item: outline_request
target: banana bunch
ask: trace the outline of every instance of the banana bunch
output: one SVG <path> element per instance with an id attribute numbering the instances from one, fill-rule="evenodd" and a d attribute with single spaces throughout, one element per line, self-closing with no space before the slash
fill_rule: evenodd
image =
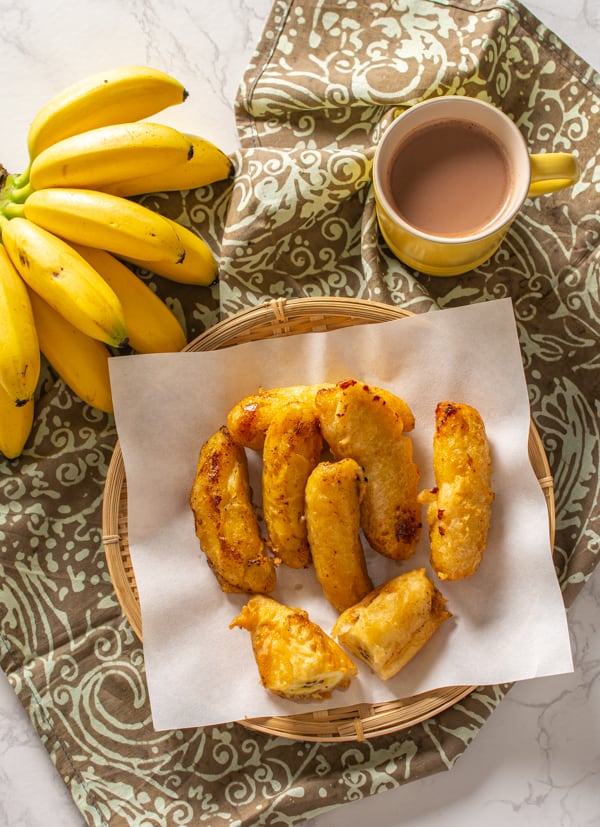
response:
<path id="1" fill-rule="evenodd" d="M 32 119 L 27 138 L 30 165 L 24 174 L 6 176 L 0 187 L 0 453 L 11 459 L 20 455 L 33 426 L 33 397 L 40 375 L 42 355 L 73 392 L 90 405 L 112 413 L 108 359 L 127 346 L 140 353 L 179 351 L 187 344 L 184 330 L 174 314 L 132 270 L 130 264 L 185 285 L 210 285 L 217 277 L 217 263 L 209 247 L 198 234 L 130 198 L 148 193 L 193 189 L 226 179 L 233 173 L 230 159 L 210 141 L 151 120 L 159 111 L 184 102 L 188 94 L 178 79 L 148 66 L 124 66 L 80 80 L 46 103 Z"/>

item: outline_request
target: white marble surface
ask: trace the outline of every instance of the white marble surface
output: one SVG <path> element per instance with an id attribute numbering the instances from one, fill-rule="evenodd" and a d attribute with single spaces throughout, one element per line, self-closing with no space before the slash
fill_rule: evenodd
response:
<path id="1" fill-rule="evenodd" d="M 600 573 L 595 573 L 568 614 L 575 659 L 574 674 L 524 683 L 514 688 L 452 770 L 360 802 L 348 804 L 307 823 L 305 827 L 358 827 L 368 823 L 382 827 L 445 827 L 449 824 L 494 827 L 591 827 L 600 821 Z M 270 7 L 270 0 L 144 0 L 52 0 L 0 0 L 1 41 L 0 60 L 2 123 L 0 161 L 13 173 L 25 166 L 25 135 L 30 118 L 48 97 L 75 79 L 110 65 L 149 62 L 182 78 L 192 94 L 186 106 L 172 110 L 161 120 L 205 135 L 230 152 L 237 144 L 232 104 L 238 84 Z M 83 821 L 4 676 L 0 672 L 0 827 L 82 827 Z M 528 0 L 527 6 L 588 62 L 600 71 L 600 0 Z"/>

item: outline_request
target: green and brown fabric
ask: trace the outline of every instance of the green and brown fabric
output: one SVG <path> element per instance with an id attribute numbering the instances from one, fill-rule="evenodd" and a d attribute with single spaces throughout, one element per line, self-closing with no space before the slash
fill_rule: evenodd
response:
<path id="1" fill-rule="evenodd" d="M 534 420 L 543 439 L 554 479 L 556 502 L 555 564 L 567 607 L 593 571 L 600 552 L 599 452 L 600 222 L 600 83 L 594 72 L 518 3 L 507 0 L 398 0 L 394 1 L 277 0 L 235 100 L 240 142 L 233 180 L 192 192 L 146 197 L 146 202 L 202 232 L 220 258 L 220 282 L 209 288 L 184 287 L 155 278 L 155 288 L 184 322 L 190 339 L 223 318 L 272 298 L 326 296 L 374 299 L 419 312 L 509 296 L 513 301 Z M 366 797 L 453 766 L 507 692 L 508 686 L 481 687 L 452 709 L 408 730 L 362 742 L 321 744 L 288 741 L 233 725 L 156 733 L 151 725 L 142 647 L 124 618 L 105 565 L 101 515 L 104 481 L 116 439 L 113 419 L 79 402 L 47 368 L 40 386 L 34 431 L 21 459 L 0 461 L 0 663 L 89 825 L 248 825 L 293 824 L 335 805 Z M 479 96 L 502 107 L 516 122 L 533 152 L 576 152 L 583 172 L 579 184 L 568 190 L 529 200 L 494 259 L 464 277 L 427 278 L 402 265 L 389 253 L 377 232 L 370 173 L 376 139 L 397 108 L 443 93 Z"/>

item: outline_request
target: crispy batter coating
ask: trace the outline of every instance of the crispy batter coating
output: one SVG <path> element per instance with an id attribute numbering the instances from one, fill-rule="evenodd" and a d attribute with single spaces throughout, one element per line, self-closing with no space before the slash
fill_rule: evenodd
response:
<path id="1" fill-rule="evenodd" d="M 309 543 L 316 575 L 326 598 L 339 613 L 356 603 L 372 590 L 373 585 L 369 576 L 360 535 L 360 504 L 365 493 L 366 479 L 363 471 L 356 461 L 349 457 L 336 462 L 320 462 L 310 475 L 306 487 L 306 521 Z"/>
<path id="2" fill-rule="evenodd" d="M 332 635 L 354 655 L 364 660 L 381 679 L 386 680 L 398 673 L 420 650 L 444 621 L 451 617 L 451 613 L 445 608 L 445 599 L 426 575 L 424 567 L 398 576 L 375 589 L 356 605 L 343 612 L 334 625 Z"/>
<path id="3" fill-rule="evenodd" d="M 251 634 L 252 646 L 262 685 L 268 690 L 279 696 L 295 700 L 329 698 L 333 690 L 347 687 L 357 672 L 356 666 L 336 642 L 316 624 L 310 620 L 306 611 L 286 606 L 268 597 L 256 596 L 250 599 L 230 625 L 248 630 Z"/>
<path id="4" fill-rule="evenodd" d="M 285 564 L 294 568 L 302 568 L 308 566 L 311 560 L 305 517 L 305 488 L 309 476 L 319 460 L 323 443 L 318 421 L 312 405 L 291 403 L 278 409 L 274 414 L 267 431 L 263 451 L 263 514 L 272 551 Z"/>
<path id="5" fill-rule="evenodd" d="M 414 419 L 408 405 L 402 400 L 390 393 L 355 380 L 346 380 L 333 387 L 317 391 L 316 406 L 323 436 L 336 459 L 347 457 L 355 459 L 364 470 L 367 478 L 366 492 L 361 505 L 361 524 L 367 540 L 374 550 L 390 558 L 398 560 L 408 559 L 415 551 L 421 532 L 420 506 L 417 501 L 419 470 L 413 459 L 412 441 L 403 433 L 414 426 Z"/>
<path id="6" fill-rule="evenodd" d="M 276 587 L 276 571 L 274 561 L 267 555 L 264 541 L 261 537 L 257 518 L 252 505 L 246 456 L 243 448 L 233 442 L 226 427 L 222 427 L 205 441 L 200 451 L 195 478 L 190 495 L 190 505 L 194 514 L 196 535 L 223 592 L 269 593 Z"/>
<path id="7" fill-rule="evenodd" d="M 494 496 L 491 485 L 491 462 L 489 446 L 484 424 L 478 411 L 466 404 L 444 401 L 436 406 L 436 425 L 433 440 L 433 465 L 436 487 L 419 493 L 419 500 L 427 506 L 426 515 L 429 528 L 432 567 L 440 579 L 456 580 L 471 576 L 479 568 L 486 546 L 491 517 L 491 506 Z"/>
<path id="8" fill-rule="evenodd" d="M 263 447 L 267 429 L 275 412 L 290 403 L 298 403 L 304 406 L 314 406 L 314 399 L 318 389 L 330 386 L 325 383 L 316 385 L 301 385 L 281 387 L 269 389 L 261 389 L 256 393 L 246 397 L 233 406 L 227 416 L 227 425 L 234 441 L 246 447 L 260 452 Z"/>

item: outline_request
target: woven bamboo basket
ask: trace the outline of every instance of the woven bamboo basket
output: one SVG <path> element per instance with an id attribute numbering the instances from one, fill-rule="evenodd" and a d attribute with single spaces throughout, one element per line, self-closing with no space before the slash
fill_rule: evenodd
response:
<path id="1" fill-rule="evenodd" d="M 267 338 L 330 330 L 359 324 L 383 322 L 412 315 L 410 311 L 374 301 L 320 297 L 309 299 L 275 299 L 241 312 L 209 329 L 195 339 L 186 347 L 186 351 L 209 351 Z M 297 740 L 318 742 L 359 740 L 396 732 L 424 721 L 456 704 L 477 688 L 473 686 L 456 686 L 442 688 L 407 698 L 383 703 L 353 705 L 294 715 L 245 719 L 239 722 L 250 729 Z M 127 485 L 121 448 L 117 442 L 108 470 L 103 503 L 103 541 L 109 572 L 122 610 L 138 638 L 142 641 L 142 624 L 139 597 L 129 551 L 127 511 Z M 550 540 L 554 545 L 555 515 L 553 481 L 541 438 L 532 421 L 529 436 L 529 457 L 545 497 L 549 516 Z"/>

